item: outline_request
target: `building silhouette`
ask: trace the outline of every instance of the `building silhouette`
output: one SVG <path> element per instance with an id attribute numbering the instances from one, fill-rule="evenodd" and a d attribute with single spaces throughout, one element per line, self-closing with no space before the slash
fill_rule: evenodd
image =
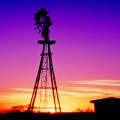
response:
<path id="1" fill-rule="evenodd" d="M 113 120 L 117 120 L 120 119 L 120 98 L 109 97 L 109 98 L 98 99 L 96 100 L 92 100 L 91 103 L 94 103 L 96 118 L 98 120 L 111 120 L 109 119 Z"/>

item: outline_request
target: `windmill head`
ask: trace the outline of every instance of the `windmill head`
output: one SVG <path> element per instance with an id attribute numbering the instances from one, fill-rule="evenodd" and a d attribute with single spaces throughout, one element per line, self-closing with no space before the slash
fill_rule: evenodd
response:
<path id="1" fill-rule="evenodd" d="M 41 16 L 43 18 L 49 13 L 43 8 L 42 7 L 39 11 L 34 14 L 34 19 L 35 21 L 39 21 Z"/>

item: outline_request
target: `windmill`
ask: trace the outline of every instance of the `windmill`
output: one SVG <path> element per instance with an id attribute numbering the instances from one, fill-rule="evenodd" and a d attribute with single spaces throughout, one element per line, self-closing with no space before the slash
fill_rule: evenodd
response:
<path id="1" fill-rule="evenodd" d="M 59 99 L 58 90 L 53 67 L 52 55 L 50 47 L 51 45 L 55 44 L 56 41 L 52 40 L 49 40 L 49 27 L 50 27 L 52 23 L 49 16 L 47 14 L 49 13 L 43 8 L 41 8 L 38 12 L 34 14 L 34 18 L 35 22 L 34 25 L 36 25 L 36 28 L 34 29 L 37 29 L 44 39 L 45 40 L 40 40 L 39 39 L 38 44 L 41 44 L 43 47 L 41 55 L 41 58 L 39 67 L 36 79 L 34 86 L 32 95 L 30 103 L 28 110 L 28 111 L 32 112 L 36 110 L 34 109 L 39 109 L 40 112 L 61 112 L 60 100 Z M 37 98 L 38 95 L 39 100 L 36 100 Z M 37 103 L 37 104 L 34 103 L 38 102 Z"/>

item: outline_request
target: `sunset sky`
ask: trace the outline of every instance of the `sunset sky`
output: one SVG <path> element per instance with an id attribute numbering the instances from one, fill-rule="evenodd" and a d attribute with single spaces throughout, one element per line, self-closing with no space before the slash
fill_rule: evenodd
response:
<path id="1" fill-rule="evenodd" d="M 32 89 L 34 84 L 37 73 L 40 57 L 42 46 L 37 44 L 37 40 L 42 39 L 38 32 L 33 30 L 35 28 L 34 24 L 33 15 L 36 12 L 41 8 L 47 8 L 53 24 L 50 28 L 50 36 L 51 40 L 56 40 L 56 44 L 51 47 L 53 54 L 53 59 L 54 69 L 58 86 L 62 109 L 63 112 L 70 112 L 75 111 L 79 108 L 84 110 L 88 108 L 93 109 L 94 107 L 90 102 L 90 100 L 107 97 L 120 97 L 120 2 L 117 0 L 0 0 L 0 111 L 8 109 L 12 106 L 19 105 L 25 105 L 29 104 L 32 93 Z"/>

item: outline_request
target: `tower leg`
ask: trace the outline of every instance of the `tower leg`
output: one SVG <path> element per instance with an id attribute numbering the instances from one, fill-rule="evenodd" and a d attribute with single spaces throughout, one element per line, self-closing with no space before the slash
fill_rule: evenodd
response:
<path id="1" fill-rule="evenodd" d="M 48 55 L 49 55 L 50 72 L 51 72 L 51 83 L 52 83 L 53 99 L 54 99 L 54 105 L 55 105 L 55 112 L 57 112 L 57 109 L 59 109 L 59 112 L 61 112 L 61 107 L 60 107 L 60 100 L 59 101 L 58 90 L 57 90 L 57 84 L 56 85 L 55 74 L 54 75 L 53 64 L 52 64 L 52 56 L 51 56 L 51 52 L 50 52 L 50 45 L 48 45 Z M 58 108 L 56 107 L 56 102 L 58 104 Z M 57 96 L 56 95 L 57 95 Z M 57 98 L 56 98 L 57 97 Z M 57 102 L 58 102 L 58 103 Z"/>
<path id="2" fill-rule="evenodd" d="M 44 44 L 41 57 L 41 62 L 40 63 L 38 72 L 35 83 L 33 90 L 32 96 L 28 110 L 28 111 L 32 112 L 33 110 L 34 105 L 35 101 L 38 88 L 40 77 L 42 67 L 44 55 L 45 48 L 45 44 Z"/>

